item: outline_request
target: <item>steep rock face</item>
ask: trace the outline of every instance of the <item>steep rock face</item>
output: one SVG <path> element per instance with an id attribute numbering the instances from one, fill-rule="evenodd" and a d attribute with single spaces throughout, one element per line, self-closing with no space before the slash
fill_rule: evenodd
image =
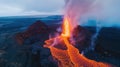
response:
<path id="1" fill-rule="evenodd" d="M 91 33 L 86 29 L 83 27 L 78 25 L 73 31 L 73 33 L 72 33 L 75 46 L 76 47 L 81 51 L 88 47 L 90 44 L 92 33 Z"/>
<path id="2" fill-rule="evenodd" d="M 16 40 L 20 44 L 26 43 L 25 41 L 27 41 L 28 44 L 28 41 L 29 41 L 29 44 L 30 42 L 32 43 L 36 42 L 38 40 L 38 38 L 40 39 L 42 37 L 43 38 L 44 37 L 46 40 L 47 36 L 44 36 L 44 35 L 47 35 L 49 32 L 48 26 L 44 23 L 42 21 L 37 21 L 33 24 L 25 31 L 20 33 L 17 33 L 16 36 L 15 36 Z M 44 34 L 43 36 L 42 34 Z M 32 40 L 33 42 L 31 42 Z M 29 40 L 28 40 L 29 39 Z M 44 39 L 43 40 L 44 40 Z"/>

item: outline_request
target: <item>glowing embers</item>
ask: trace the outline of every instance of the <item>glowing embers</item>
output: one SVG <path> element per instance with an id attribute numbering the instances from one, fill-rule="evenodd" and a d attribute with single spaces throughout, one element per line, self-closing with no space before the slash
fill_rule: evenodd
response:
<path id="1" fill-rule="evenodd" d="M 73 46 L 70 42 L 71 32 L 72 30 L 71 29 L 70 20 L 69 22 L 68 18 L 65 18 L 64 22 L 63 23 L 63 30 L 61 35 L 54 38 L 50 39 L 44 42 L 47 44 L 43 46 L 46 47 L 50 49 L 52 55 L 58 62 L 58 67 L 112 67 L 109 65 L 104 63 L 98 62 L 88 59 L 81 54 L 80 54 L 78 49 Z"/>

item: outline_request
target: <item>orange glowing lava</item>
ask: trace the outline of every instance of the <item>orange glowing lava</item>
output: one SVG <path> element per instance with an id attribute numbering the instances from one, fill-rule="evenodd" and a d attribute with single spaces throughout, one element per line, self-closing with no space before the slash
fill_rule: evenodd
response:
<path id="1" fill-rule="evenodd" d="M 56 44 L 54 45 L 61 45 L 59 44 L 57 44 L 62 42 L 63 42 L 63 43 L 66 47 L 68 49 L 62 50 L 64 49 L 59 49 L 53 46 L 50 46 L 50 43 L 51 45 L 54 41 L 54 39 L 51 39 L 46 41 L 46 45 L 43 46 L 46 47 L 50 49 L 52 55 L 58 62 L 58 67 L 113 67 L 111 65 L 100 62 L 97 62 L 93 60 L 88 59 L 81 54 L 80 54 L 78 49 L 73 46 L 70 42 L 69 39 L 71 35 L 71 27 L 70 23 L 69 18 L 65 18 L 63 23 L 63 27 L 62 31 L 63 29 L 62 33 L 58 38 L 58 40 L 60 39 L 62 41 L 58 41 L 59 42 Z"/>
<path id="2" fill-rule="evenodd" d="M 69 22 L 69 18 L 65 18 L 64 20 L 63 27 L 62 36 L 66 37 L 70 37 L 71 33 L 71 26 L 70 28 L 71 24 Z"/>

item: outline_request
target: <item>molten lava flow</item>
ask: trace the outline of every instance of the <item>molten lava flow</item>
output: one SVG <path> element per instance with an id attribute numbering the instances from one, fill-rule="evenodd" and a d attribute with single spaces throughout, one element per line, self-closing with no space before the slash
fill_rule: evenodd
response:
<path id="1" fill-rule="evenodd" d="M 112 66 L 101 62 L 97 62 L 93 60 L 88 59 L 81 54 L 80 54 L 78 49 L 73 46 L 70 42 L 69 39 L 71 35 L 71 27 L 70 23 L 69 18 L 65 18 L 63 24 L 63 30 L 61 35 L 55 38 L 54 40 L 54 38 L 49 40 L 45 41 L 46 43 L 47 44 L 43 46 L 46 47 L 50 49 L 52 55 L 58 62 L 58 66 L 61 67 L 110 67 Z M 65 50 L 58 48 L 60 47 L 55 48 L 57 47 L 54 47 L 57 46 L 59 46 L 63 45 L 64 44 L 67 49 L 63 49 Z M 54 43 L 54 46 L 50 46 Z M 57 43 L 56 44 L 56 40 L 55 39 L 57 39 Z M 62 42 L 62 44 L 60 43 Z"/>

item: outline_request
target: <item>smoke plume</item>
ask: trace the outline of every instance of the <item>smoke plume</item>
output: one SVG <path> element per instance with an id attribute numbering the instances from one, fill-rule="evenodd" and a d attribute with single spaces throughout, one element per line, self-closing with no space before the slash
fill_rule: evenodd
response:
<path id="1" fill-rule="evenodd" d="M 75 27 L 78 23 L 78 22 L 82 15 L 86 13 L 87 11 L 88 13 L 88 11 L 92 6 L 95 1 L 96 0 L 65 0 L 66 4 L 65 7 L 66 5 L 65 9 L 65 13 L 64 11 L 65 15 L 64 13 L 65 17 L 69 17 L 70 23 L 72 23 L 72 26 Z"/>
<path id="2" fill-rule="evenodd" d="M 120 6 L 119 8 L 120 4 L 119 5 L 120 1 L 120 0 L 65 0 L 66 4 L 65 13 L 65 15 L 70 17 L 71 21 L 75 27 L 76 24 L 75 23 L 77 23 L 81 25 L 84 25 L 93 26 L 97 25 L 97 22 L 93 23 L 94 22 L 89 22 L 89 20 L 95 20 L 100 21 L 98 22 L 102 25 L 100 26 L 108 26 L 106 27 L 116 26 L 120 27 L 120 19 L 119 21 L 120 15 Z"/>

